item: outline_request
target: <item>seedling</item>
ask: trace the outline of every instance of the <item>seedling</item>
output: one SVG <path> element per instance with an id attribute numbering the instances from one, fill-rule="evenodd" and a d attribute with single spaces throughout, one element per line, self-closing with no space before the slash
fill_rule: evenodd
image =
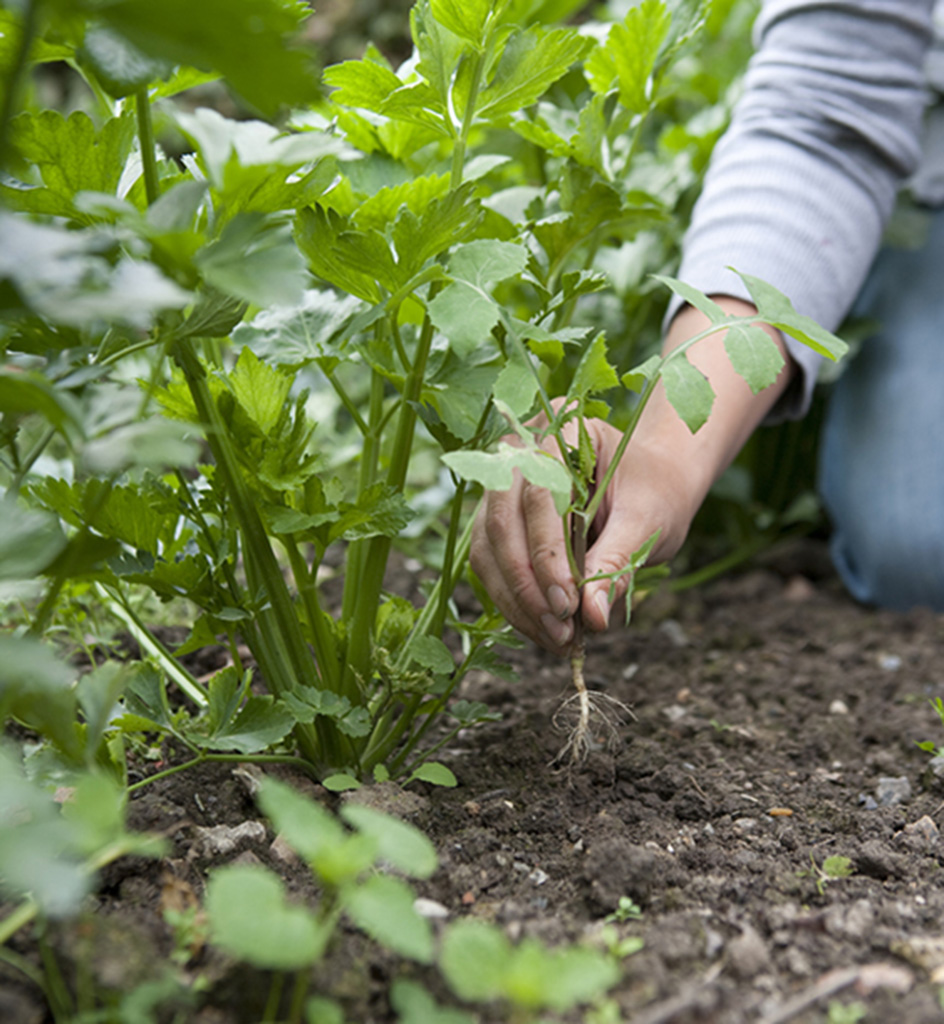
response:
<path id="1" fill-rule="evenodd" d="M 798 877 L 808 877 L 813 879 L 820 897 L 824 895 L 826 885 L 831 881 L 848 877 L 852 875 L 854 871 L 852 861 L 847 857 L 840 855 L 835 855 L 825 858 L 821 865 L 817 864 L 812 851 L 810 857 L 811 868 L 797 872 Z"/>

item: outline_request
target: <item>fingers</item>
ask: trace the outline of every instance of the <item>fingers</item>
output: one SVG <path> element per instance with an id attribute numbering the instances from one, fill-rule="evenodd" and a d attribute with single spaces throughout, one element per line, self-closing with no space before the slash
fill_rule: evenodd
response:
<path id="1" fill-rule="evenodd" d="M 570 576 L 563 545 L 562 525 L 550 499 L 548 509 L 542 500 L 550 495 L 517 479 L 515 485 L 508 492 L 489 492 L 474 524 L 470 557 L 472 567 L 498 607 L 512 625 L 539 644 L 559 654 L 565 653 L 573 636 L 572 611 L 576 606 L 576 589 Z"/>

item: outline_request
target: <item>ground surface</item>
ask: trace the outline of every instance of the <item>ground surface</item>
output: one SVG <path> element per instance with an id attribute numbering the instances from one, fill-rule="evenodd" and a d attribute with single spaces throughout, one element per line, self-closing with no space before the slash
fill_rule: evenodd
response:
<path id="1" fill-rule="evenodd" d="M 513 938 L 531 933 L 553 943 L 591 934 L 626 895 L 641 907 L 641 918 L 618 925 L 620 936 L 640 935 L 645 946 L 623 962 L 624 978 L 613 994 L 623 1020 L 634 1024 L 856 1020 L 828 1003 L 860 1003 L 866 1021 L 919 1023 L 944 1020 L 934 972 L 944 961 L 944 842 L 937 833 L 944 814 L 944 785 L 915 741 L 944 738 L 928 698 L 944 692 L 944 616 L 877 613 L 852 604 L 823 567 L 821 552 L 807 551 L 677 598 L 658 594 L 640 608 L 634 628 L 593 640 L 587 670 L 590 683 L 632 705 L 637 720 L 624 726 L 619 750 L 594 752 L 582 770 L 569 773 L 548 767 L 563 740 L 550 723 L 566 687 L 566 669 L 532 648 L 516 653 L 520 683 L 474 678 L 463 696 L 487 701 L 505 717 L 463 737 L 443 758 L 459 776 L 460 788 L 363 793 L 426 829 L 439 850 L 441 870 L 419 890 L 453 916 L 478 915 L 502 923 Z M 105 872 L 98 913 L 62 943 L 67 958 L 85 941 L 94 944 L 93 971 L 118 986 L 147 975 L 172 946 L 160 907 L 200 895 L 207 868 L 227 860 L 258 860 L 280 870 L 299 899 L 312 896 L 300 866 L 282 858 L 252 804 L 247 779 L 226 769 L 181 776 L 145 790 L 131 807 L 135 826 L 166 831 L 174 852 L 164 863 L 122 862 Z M 379 952 L 354 933 L 344 933 L 319 982 L 342 997 L 353 1024 L 393 1021 L 386 996 L 390 979 L 415 969 Z M 204 948 L 184 970 L 208 978 L 210 1006 L 185 1011 L 181 1019 L 213 1024 L 259 1021 L 259 979 Z M 0 1019 L 11 1024 L 45 1020 L 37 1002 L 3 975 Z M 837 854 L 851 861 L 851 876 L 826 880 L 813 869 Z M 233 847 L 222 851 L 206 830 L 220 824 L 235 830 Z M 339 799 L 308 783 L 308 791 L 331 806 Z"/>

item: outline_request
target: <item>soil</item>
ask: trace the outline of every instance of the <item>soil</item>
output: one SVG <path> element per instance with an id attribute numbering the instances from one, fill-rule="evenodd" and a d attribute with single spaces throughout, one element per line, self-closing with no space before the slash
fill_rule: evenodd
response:
<path id="1" fill-rule="evenodd" d="M 459 778 L 458 789 L 382 784 L 340 797 L 298 777 L 297 785 L 331 807 L 343 799 L 367 799 L 423 828 L 438 847 L 440 869 L 416 889 L 452 919 L 472 915 L 501 923 L 513 940 L 530 934 L 550 943 L 591 940 L 626 896 L 639 906 L 640 916 L 614 924 L 619 937 L 640 936 L 643 948 L 624 959 L 611 1020 L 655 1024 L 862 1020 L 914 1024 L 944 1020 L 939 991 L 944 979 L 944 844 L 937 829 L 944 815 L 944 777 L 916 741 L 944 742 L 944 731 L 928 699 L 943 693 L 944 617 L 922 610 L 901 614 L 863 609 L 845 596 L 816 547 L 805 546 L 750 571 L 683 595 L 655 594 L 639 607 L 632 627 L 591 639 L 587 670 L 589 686 L 631 705 L 635 718 L 622 725 L 617 749 L 596 748 L 580 769 L 551 766 L 565 738 L 551 723 L 568 686 L 566 666 L 530 647 L 512 654 L 521 679 L 513 684 L 482 675 L 469 679 L 461 696 L 484 701 L 504 718 L 464 734 L 441 756 Z M 123 988 L 150 978 L 174 947 L 161 909 L 199 901 L 209 868 L 233 860 L 265 863 L 285 876 L 295 899 L 315 899 L 311 881 L 266 827 L 253 802 L 251 772 L 209 766 L 144 788 L 130 806 L 132 826 L 164 832 L 173 851 L 162 863 L 127 858 L 104 871 L 94 913 L 62 934 L 57 945 L 67 975 L 82 961 L 98 986 Z M 451 999 L 435 974 L 393 957 L 343 927 L 313 987 L 340 1000 L 354 1024 L 396 1021 L 387 996 L 394 977 L 417 976 L 445 1002 Z M 175 1020 L 227 1024 L 260 1021 L 269 978 L 225 958 L 196 939 L 179 970 L 203 987 Z M 21 976 L 0 963 L 0 1021 L 17 1024 L 47 1020 L 43 1004 Z M 834 855 L 849 858 L 849 877 L 827 878 L 822 863 Z M 483 1022 L 505 1020 L 500 1007 L 476 1008 Z M 216 825 L 228 828 L 229 849 L 214 841 Z M 34 957 L 23 933 L 13 947 Z"/>

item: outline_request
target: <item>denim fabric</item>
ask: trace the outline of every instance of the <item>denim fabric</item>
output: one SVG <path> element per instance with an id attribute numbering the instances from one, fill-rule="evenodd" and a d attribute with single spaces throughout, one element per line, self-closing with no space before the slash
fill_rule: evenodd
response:
<path id="1" fill-rule="evenodd" d="M 901 610 L 921 605 L 944 611 L 944 211 L 932 214 L 927 240 L 920 250 L 885 250 L 878 259 L 856 309 L 880 321 L 878 333 L 868 339 L 835 385 L 822 435 L 820 459 L 820 490 L 834 525 L 832 548 L 834 561 L 852 596 L 862 601 Z"/>

